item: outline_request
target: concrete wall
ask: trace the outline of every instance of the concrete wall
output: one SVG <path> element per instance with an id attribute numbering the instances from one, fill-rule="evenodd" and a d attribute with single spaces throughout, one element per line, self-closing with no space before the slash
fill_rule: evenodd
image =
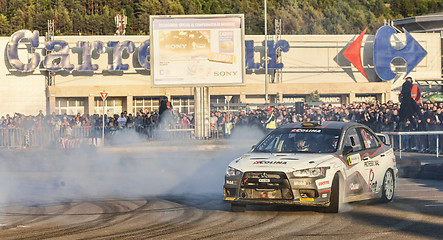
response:
<path id="1" fill-rule="evenodd" d="M 31 114 L 36 115 L 41 110 L 45 111 L 46 107 L 45 94 L 45 77 L 39 73 L 30 75 L 20 73 L 8 70 L 7 61 L 6 48 L 9 38 L 1 37 L 0 42 L 0 116 L 4 116 L 6 114 L 14 114 L 15 112 L 25 114 Z M 20 53 L 20 58 L 24 63 L 26 60 L 26 54 Z"/>

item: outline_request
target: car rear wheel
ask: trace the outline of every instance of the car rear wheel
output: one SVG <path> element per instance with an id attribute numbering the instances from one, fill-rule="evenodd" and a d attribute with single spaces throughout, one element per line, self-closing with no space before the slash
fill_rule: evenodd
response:
<path id="1" fill-rule="evenodd" d="M 339 212 L 340 198 L 340 179 L 338 175 L 335 175 L 332 183 L 331 190 L 330 201 L 330 205 L 324 208 L 324 212 L 327 213 L 337 213 Z"/>
<path id="2" fill-rule="evenodd" d="M 232 203 L 231 206 L 231 212 L 245 212 L 246 208 L 246 205 L 242 204 L 236 204 Z"/>
<path id="3" fill-rule="evenodd" d="M 395 185 L 394 176 L 392 170 L 390 170 L 390 169 L 386 171 L 383 181 L 382 190 L 382 196 L 381 198 L 383 202 L 388 202 L 392 201 L 394 197 L 394 193 Z"/>

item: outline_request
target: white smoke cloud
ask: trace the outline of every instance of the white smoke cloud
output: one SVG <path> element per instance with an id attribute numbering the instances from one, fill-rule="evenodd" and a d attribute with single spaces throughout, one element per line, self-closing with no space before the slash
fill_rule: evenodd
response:
<path id="1" fill-rule="evenodd" d="M 147 141 L 144 136 L 131 132 L 120 132 L 111 143 L 109 139 L 105 140 L 112 144 L 98 149 L 86 148 L 67 150 L 26 150 L 4 151 L 0 156 L 0 204 L 18 203 L 23 204 L 40 204 L 82 200 L 111 198 L 128 199 L 170 195 L 188 196 L 195 195 L 209 195 L 221 197 L 225 170 L 229 162 L 251 149 L 249 148 L 264 136 L 259 130 L 249 128 L 245 129 L 237 128 L 229 140 L 222 141 L 182 140 L 171 141 L 167 140 Z"/>

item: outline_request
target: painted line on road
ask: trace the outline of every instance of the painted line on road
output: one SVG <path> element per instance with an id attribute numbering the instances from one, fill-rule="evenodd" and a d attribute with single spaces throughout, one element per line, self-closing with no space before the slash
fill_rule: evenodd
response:
<path id="1" fill-rule="evenodd" d="M 423 205 L 426 207 L 443 207 L 443 203 L 441 204 L 433 204 Z"/>
<path id="2" fill-rule="evenodd" d="M 405 200 L 412 199 L 424 200 L 425 198 L 428 201 L 443 202 L 443 199 L 439 199 L 433 198 L 431 198 L 436 196 L 423 196 L 419 197 L 409 196 L 395 196 Z"/>
<path id="3" fill-rule="evenodd" d="M 397 187 L 411 186 L 418 187 L 428 187 L 430 185 L 442 186 L 443 184 L 441 183 L 434 183 L 430 182 L 432 183 L 425 183 L 409 184 L 398 184 Z"/>
<path id="4" fill-rule="evenodd" d="M 417 192 L 430 191 L 435 189 L 414 189 L 416 190 L 410 189 L 412 190 L 397 190 L 397 192 Z"/>

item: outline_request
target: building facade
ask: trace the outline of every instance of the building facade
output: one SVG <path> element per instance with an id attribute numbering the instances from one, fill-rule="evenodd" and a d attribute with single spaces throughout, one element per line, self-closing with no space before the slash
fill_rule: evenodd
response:
<path id="1" fill-rule="evenodd" d="M 18 113 L 35 114 L 42 110 L 47 113 L 68 114 L 84 113 L 88 114 L 103 113 L 100 91 L 109 92 L 106 109 L 108 114 L 118 114 L 123 111 L 134 113 L 140 111 L 152 111 L 158 108 L 160 99 L 165 96 L 171 99 L 175 109 L 181 112 L 194 113 L 194 87 L 153 87 L 149 69 L 144 65 L 149 57 L 143 61 L 138 58 L 147 56 L 139 52 L 146 49 L 146 42 L 150 36 L 57 36 L 54 40 L 60 40 L 67 43 L 64 53 L 61 47 L 53 49 L 53 53 L 59 53 L 60 59 L 55 59 L 53 64 L 58 65 L 57 61 L 68 61 L 72 69 L 55 71 L 52 80 L 48 81 L 48 71 L 43 62 L 46 53 L 44 37 L 39 37 L 38 47 L 32 48 L 32 43 L 23 41 L 19 44 L 17 52 L 19 60 L 24 64 L 31 63 L 34 54 L 38 54 L 42 60 L 34 70 L 26 72 L 18 70 L 11 62 L 11 54 L 8 50 L 12 38 L 0 37 L 0 78 L 2 82 L 0 86 L 0 115 Z M 286 35 L 280 37 L 279 41 L 285 41 L 288 45 L 287 51 L 276 48 L 278 41 L 269 40 L 268 49 L 278 66 L 269 69 L 270 81 L 268 88 L 270 102 L 291 104 L 304 100 L 309 94 L 318 91 L 323 102 L 337 105 L 345 103 L 369 101 L 398 101 L 397 96 L 404 79 L 407 66 L 405 61 L 395 59 L 389 66 L 392 71 L 399 73 L 394 80 L 384 81 L 379 78 L 374 68 L 374 35 L 364 35 L 361 50 L 363 67 L 367 78 L 360 73 L 342 53 L 356 40 L 357 35 Z M 247 58 L 244 86 L 209 87 L 212 103 L 226 103 L 226 96 L 232 96 L 230 103 L 265 103 L 264 36 L 248 35 L 244 37 L 249 47 L 246 52 Z M 439 33 L 416 33 L 412 36 L 428 53 L 408 75 L 418 80 L 432 80 L 441 79 L 441 37 Z M 91 63 L 96 65 L 96 71 L 80 71 L 85 61 L 82 42 L 92 44 L 98 41 L 108 46 L 103 53 L 91 51 Z M 122 44 L 129 41 L 134 44 L 135 50 L 132 54 L 122 48 L 121 58 L 117 58 L 111 43 Z M 391 45 L 398 50 L 407 45 L 404 34 L 395 34 L 391 39 Z M 127 70 L 109 70 L 116 61 L 127 65 Z"/>

